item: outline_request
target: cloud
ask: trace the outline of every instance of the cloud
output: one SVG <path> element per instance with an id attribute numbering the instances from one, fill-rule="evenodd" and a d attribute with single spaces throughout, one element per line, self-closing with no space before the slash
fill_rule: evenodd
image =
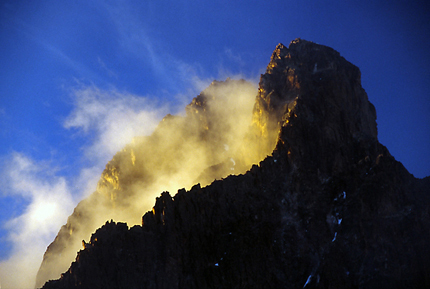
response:
<path id="1" fill-rule="evenodd" d="M 74 90 L 72 96 L 74 103 L 74 108 L 63 124 L 66 129 L 75 129 L 94 138 L 88 147 L 84 148 L 86 157 L 98 163 L 106 163 L 111 157 L 128 143 L 132 142 L 133 137 L 138 136 L 142 136 L 150 134 L 168 110 L 168 105 L 157 105 L 156 101 L 147 97 L 143 97 L 124 92 L 120 92 L 114 89 L 110 90 L 102 90 L 94 86 L 87 86 Z"/>
<path id="2" fill-rule="evenodd" d="M 158 79 L 162 81 L 165 89 L 170 91 L 174 94 L 179 94 L 190 89 L 198 93 L 208 85 L 216 78 L 211 76 L 209 81 L 204 80 L 206 85 L 200 86 L 198 91 L 196 91 L 196 79 L 201 80 L 200 76 L 205 75 L 200 64 L 196 63 L 185 63 L 175 54 L 175 50 L 170 47 L 168 40 L 153 27 L 154 19 L 152 19 L 155 11 L 151 11 L 152 4 L 144 3 L 140 5 L 131 5 L 129 1 L 117 2 L 104 2 L 100 6 L 113 26 L 113 32 L 124 57 L 133 59 L 142 65 L 142 70 L 150 71 Z"/>
<path id="3" fill-rule="evenodd" d="M 11 245 L 10 257 L 0 262 L 0 288 L 29 288 L 34 286 L 35 277 L 47 246 L 52 242 L 60 227 L 64 224 L 79 200 L 87 196 L 95 190 L 103 168 L 110 159 L 136 136 L 149 135 L 167 113 L 178 114 L 192 98 L 209 85 L 214 78 L 210 77 L 201 78 L 205 73 L 199 65 L 186 63 L 164 51 L 162 41 L 153 38 L 136 12 L 128 11 L 126 6 L 109 7 L 109 12 L 117 29 L 118 41 L 124 50 L 135 59 L 148 63 L 159 79 L 174 93 L 183 92 L 174 96 L 176 104 L 158 104 L 154 97 L 144 97 L 114 89 L 101 89 L 93 85 L 80 86 L 72 90 L 73 107 L 63 124 L 65 129 L 84 137 L 87 141 L 85 146 L 80 149 L 86 167 L 71 168 L 80 172 L 73 178 L 58 173 L 56 160 L 46 161 L 37 161 L 21 153 L 14 153 L 2 163 L 3 189 L 7 195 L 25 200 L 24 209 L 19 215 L 7 221 L 3 228 L 7 230 L 7 240 Z M 159 194 L 163 188 L 174 190 L 192 183 L 192 177 L 208 164 L 194 158 L 204 153 L 185 152 L 187 164 L 192 168 L 178 171 L 173 182 L 170 178 L 161 178 L 152 188 L 148 188 L 149 193 L 144 198 L 145 208 L 136 208 L 140 213 L 153 204 L 154 196 Z M 75 70 L 94 77 L 94 73 L 75 61 L 58 48 L 39 37 L 32 39 Z M 98 64 L 113 78 L 119 77 L 98 57 Z M 234 125 L 242 124 L 242 117 L 235 120 Z M 235 111 L 243 110 L 248 106 L 240 105 Z M 221 78 L 226 78 L 230 73 L 223 71 Z M 239 104 L 235 102 L 224 104 L 228 107 Z M 226 102 L 232 97 L 226 92 Z M 231 152 L 236 147 L 229 142 Z M 225 136 L 226 141 L 232 141 L 230 136 Z M 253 100 L 253 93 L 251 89 L 251 103 Z M 240 75 L 232 78 L 245 78 Z M 247 112 L 253 107 L 250 103 Z M 0 115 L 5 113 L 0 108 Z M 140 222 L 140 215 L 136 215 Z"/>
<path id="4" fill-rule="evenodd" d="M 244 65 L 245 62 L 244 61 L 241 54 L 235 54 L 232 50 L 231 48 L 225 48 L 224 51 L 225 56 L 226 54 L 227 59 L 228 59 L 234 62 L 239 65 Z"/>
<path id="5" fill-rule="evenodd" d="M 36 161 L 21 153 L 14 152 L 11 156 L 2 160 L 2 185 L 3 197 L 9 197 L 15 199 L 22 199 L 24 210 L 16 217 L 9 219 L 3 226 L 3 230 L 7 231 L 6 241 L 11 244 L 11 250 L 9 258 L 0 262 L 0 287 L 5 288 L 34 288 L 35 277 L 40 265 L 44 253 L 49 243 L 53 241 L 60 227 L 66 223 L 68 217 L 79 200 L 87 196 L 96 189 L 96 185 L 104 166 L 113 155 L 120 150 L 135 137 L 150 134 L 167 111 L 168 105 L 160 106 L 148 97 L 142 97 L 125 92 L 120 92 L 115 89 L 103 90 L 93 86 L 82 86 L 72 91 L 73 107 L 69 115 L 65 118 L 64 128 L 75 132 L 87 139 L 87 145 L 81 149 L 85 167 L 72 168 L 79 171 L 77 177 L 60 176 L 57 167 L 62 166 L 54 160 Z"/>
<path id="6" fill-rule="evenodd" d="M 108 68 L 105 62 L 99 57 L 97 57 L 97 60 L 101 69 L 106 72 L 109 77 L 112 77 L 117 79 L 118 77 L 117 73 L 116 73 L 112 70 Z"/>
<path id="7" fill-rule="evenodd" d="M 65 223 L 75 204 L 65 178 L 55 175 L 55 170 L 46 163 L 37 163 L 24 155 L 14 152 L 10 158 L 6 160 L 2 167 L 2 183 L 5 194 L 14 197 L 21 198 L 30 203 L 21 215 L 9 220 L 4 226 L 8 232 L 7 239 L 11 244 L 11 256 L 0 263 L 0 280 L 2 288 L 34 288 L 34 278 L 41 263 L 43 254 L 48 244 L 52 241 L 61 225 Z"/>
<path id="8" fill-rule="evenodd" d="M 142 19 L 141 11 L 127 2 L 118 3 L 114 2 L 108 3 L 104 2 L 100 7 L 104 8 L 108 16 L 110 21 L 116 29 L 118 42 L 124 51 L 131 54 L 136 59 L 147 61 L 150 65 L 154 72 L 160 75 L 165 75 L 165 70 L 164 63 L 158 53 L 159 49 L 154 40 L 149 34 L 146 26 Z"/>
<path id="9" fill-rule="evenodd" d="M 160 121 L 168 112 L 175 114 L 169 105 L 159 105 L 148 97 L 142 97 L 113 89 L 103 90 L 93 86 L 84 86 L 72 91 L 74 107 L 64 123 L 64 127 L 91 138 L 91 142 L 83 148 L 83 154 L 94 166 L 82 171 L 80 178 L 88 174 L 87 181 L 92 178 L 93 186 L 97 183 L 96 167 L 100 169 L 98 175 L 99 179 L 103 167 L 115 155 L 113 163 L 116 169 L 109 169 L 103 174 L 97 190 L 97 209 L 92 202 L 82 202 L 79 207 L 85 214 L 85 222 L 73 221 L 74 234 L 61 236 L 70 239 L 70 246 L 64 249 L 60 255 L 50 255 L 51 260 L 46 262 L 40 282 L 59 277 L 60 273 L 66 271 L 75 256 L 82 239 L 87 240 L 90 234 L 107 220 L 126 221 L 129 225 L 140 224 L 142 214 L 153 206 L 155 197 L 163 191 L 169 191 L 173 194 L 180 188 L 189 188 L 197 182 L 204 186 L 211 182 L 216 178 L 221 178 L 233 173 L 242 173 L 252 165 L 260 161 L 261 154 L 267 155 L 268 152 L 259 153 L 254 147 L 249 130 L 252 122 L 252 111 L 255 99 L 256 89 L 251 83 L 229 80 L 225 82 L 215 82 L 203 91 L 204 97 L 198 100 L 206 102 L 208 106 L 202 107 L 196 103 L 188 109 L 187 117 L 167 117 L 153 138 L 138 138 L 132 143 L 133 137 L 151 134 Z M 206 81 L 195 76 L 193 89 L 205 85 Z M 112 205 L 111 201 L 116 199 L 121 193 L 121 201 Z M 183 65 L 184 75 L 192 68 Z M 116 170 L 123 173 L 116 176 Z M 91 187 L 91 182 L 87 182 L 87 187 Z M 117 190 L 118 183 L 121 190 Z M 226 165 L 228 170 L 224 172 Z"/>

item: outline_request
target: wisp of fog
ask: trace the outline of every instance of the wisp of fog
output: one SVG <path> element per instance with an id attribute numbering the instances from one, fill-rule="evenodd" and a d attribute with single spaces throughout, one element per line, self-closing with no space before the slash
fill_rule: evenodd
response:
<path id="1" fill-rule="evenodd" d="M 22 287 L 33 287 L 37 273 L 36 287 L 41 287 L 47 280 L 60 278 L 61 273 L 66 271 L 82 246 L 82 240 L 88 240 L 93 232 L 109 220 L 125 222 L 130 226 L 141 225 L 141 218 L 155 203 L 155 198 L 166 190 L 173 195 L 181 188 L 189 189 L 195 184 L 207 185 L 216 179 L 224 178 L 231 174 L 242 174 L 269 154 L 274 148 L 263 144 L 264 140 L 253 122 L 253 110 L 257 93 L 255 85 L 247 81 L 228 79 L 222 82 L 215 81 L 187 105 L 184 113 L 160 117 L 169 110 L 137 96 L 114 92 L 108 92 L 92 87 L 86 87 L 75 91 L 75 108 L 65 122 L 66 128 L 78 128 L 81 132 L 96 131 L 94 141 L 86 150 L 86 156 L 96 164 L 108 162 L 101 176 L 95 166 L 83 169 L 75 182 L 80 182 L 78 198 L 83 198 L 72 212 L 74 201 L 70 188 L 74 186 L 63 178 L 51 175 L 51 182 L 38 181 L 33 171 L 23 168 L 26 163 L 38 167 L 30 159 L 18 154 L 9 162 L 17 166 L 14 179 L 9 182 L 15 187 L 10 191 L 29 195 L 31 205 L 25 214 L 11 221 L 9 225 L 17 228 L 9 238 L 20 243 L 13 246 L 14 252 L 10 258 L 0 264 L 0 276 L 3 288 Z M 34 223 L 41 208 L 53 213 L 41 220 L 44 226 Z M 48 242 L 52 242 L 45 254 L 39 272 L 39 267 L 44 250 Z M 51 234 L 60 229 L 54 242 Z M 109 162 L 105 159 L 114 154 Z M 66 224 L 64 217 L 69 214 Z M 25 261 L 24 256 L 32 256 Z"/>

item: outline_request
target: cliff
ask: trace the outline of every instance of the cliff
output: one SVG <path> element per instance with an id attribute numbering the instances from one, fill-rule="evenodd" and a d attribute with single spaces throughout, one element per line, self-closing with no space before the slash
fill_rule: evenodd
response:
<path id="1" fill-rule="evenodd" d="M 242 162 L 250 167 L 246 173 L 226 177 L 228 170 L 217 180 L 205 187 L 195 185 L 189 190 L 181 189 L 173 196 L 164 191 L 156 200 L 153 210 L 143 215 L 141 224 L 130 228 L 124 223 L 107 222 L 95 232 L 67 271 L 57 280 L 47 282 L 43 288 L 340 288 L 430 288 L 430 250 L 427 244 L 430 239 L 430 177 L 416 180 L 377 140 L 376 112 L 361 84 L 360 70 L 331 48 L 296 38 L 288 47 L 280 44 L 276 47 L 266 71 L 261 77 L 250 129 L 241 136 L 241 145 L 254 144 L 259 157 L 269 150 L 273 153 L 255 166 L 249 161 Z M 197 96 L 191 106 L 201 104 Z M 238 156 L 247 155 L 238 149 Z M 210 126 L 200 119 L 198 123 Z"/>
<path id="2" fill-rule="evenodd" d="M 141 224 L 141 214 L 152 207 L 155 197 L 165 190 L 176 190 L 180 188 L 189 188 L 196 183 L 207 185 L 216 179 L 220 179 L 229 175 L 243 173 L 254 164 L 259 162 L 273 150 L 274 145 L 270 148 L 266 146 L 266 151 L 258 147 L 266 140 L 257 135 L 251 124 L 255 95 L 255 86 L 245 81 L 228 79 L 224 81 L 215 81 L 187 105 L 184 116 L 167 115 L 150 136 L 135 138 L 133 142 L 117 153 L 107 165 L 101 176 L 96 189 L 90 196 L 79 203 L 65 225 L 60 230 L 55 239 L 46 250 L 41 266 L 37 275 L 36 286 L 41 287 L 47 280 L 59 278 L 61 273 L 65 272 L 76 257 L 76 253 L 82 246 L 82 240 L 88 240 L 94 231 L 110 219 L 121 220 L 132 224 Z"/>

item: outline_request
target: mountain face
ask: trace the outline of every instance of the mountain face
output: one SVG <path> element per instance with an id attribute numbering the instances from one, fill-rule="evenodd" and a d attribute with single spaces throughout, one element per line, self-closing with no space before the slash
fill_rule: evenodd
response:
<path id="1" fill-rule="evenodd" d="M 110 219 L 125 221 L 130 225 L 141 224 L 141 215 L 153 206 L 154 199 L 163 191 L 175 191 L 179 188 L 190 188 L 198 182 L 203 186 L 229 175 L 242 173 L 271 153 L 276 142 L 271 141 L 272 147 L 266 145 L 267 137 L 262 137 L 257 127 L 251 124 L 255 95 L 255 87 L 248 82 L 228 79 L 223 82 L 215 81 L 186 107 L 184 116 L 167 115 L 150 136 L 137 138 L 114 156 L 103 172 L 94 193 L 79 203 L 65 225 L 60 230 L 55 239 L 48 247 L 37 275 L 36 287 L 41 287 L 47 280 L 60 278 L 61 274 L 67 270 L 76 256 L 76 252 L 82 247 L 82 240 L 88 240 L 92 233 Z"/>
<path id="2" fill-rule="evenodd" d="M 180 189 L 173 197 L 166 191 L 157 197 L 153 210 L 143 215 L 141 224 L 129 228 L 125 223 L 109 221 L 94 233 L 66 272 L 57 280 L 46 282 L 44 288 L 430 288 L 430 177 L 416 180 L 377 140 L 376 112 L 361 84 L 359 69 L 331 48 L 296 38 L 288 47 L 280 44 L 276 47 L 266 71 L 261 77 L 253 108 L 246 129 L 238 130 L 232 125 L 240 121 L 218 123 L 220 119 L 231 117 L 241 105 L 235 104 L 242 87 L 222 96 L 230 90 L 227 82 L 216 82 L 194 99 L 187 109 L 187 115 L 178 122 L 170 122 L 179 117 L 167 116 L 153 135 L 140 142 L 156 142 L 158 153 L 173 150 L 176 158 L 159 163 L 162 168 L 153 170 L 143 164 L 156 153 L 144 146 L 132 145 L 116 155 L 106 168 L 96 192 L 78 206 L 46 253 L 39 274 L 43 275 L 60 249 L 69 246 L 67 232 L 74 224 L 85 223 L 86 214 L 78 209 L 86 202 L 110 204 L 112 217 L 120 206 L 128 208 L 144 190 L 155 186 L 158 172 L 169 176 L 160 183 L 176 177 L 189 160 L 188 150 L 169 144 L 177 137 L 184 148 L 197 142 L 204 144 L 197 160 L 206 160 L 186 171 L 194 177 L 193 181 L 180 183 L 186 186 L 199 182 L 188 190 Z M 210 100 L 222 99 L 220 109 L 211 107 Z M 136 166 L 150 169 L 135 170 Z M 179 132 L 170 138 L 168 133 Z M 150 183 L 146 187 L 136 183 Z M 227 105 L 237 105 L 232 110 Z"/>

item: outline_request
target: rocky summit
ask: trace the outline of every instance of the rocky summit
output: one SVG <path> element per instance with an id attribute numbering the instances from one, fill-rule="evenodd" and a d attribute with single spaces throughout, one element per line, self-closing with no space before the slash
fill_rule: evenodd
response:
<path id="1" fill-rule="evenodd" d="M 189 189 L 181 189 L 173 196 L 166 191 L 158 195 L 152 210 L 143 215 L 141 224 L 129 228 L 126 223 L 108 221 L 94 233 L 66 272 L 59 279 L 47 282 L 42 288 L 362 288 L 430 288 L 430 177 L 418 180 L 406 170 L 377 139 L 376 112 L 361 84 L 360 70 L 331 48 L 296 38 L 288 47 L 279 43 L 272 55 L 266 73 L 262 74 L 247 131 L 237 136 L 240 140 L 228 159 L 219 144 L 228 144 L 223 132 L 232 126 L 214 123 L 211 115 L 222 113 L 210 108 L 209 100 L 226 93 L 224 82 L 215 83 L 189 104 L 185 121 L 175 125 L 174 131 L 180 131 L 185 146 L 189 138 L 198 138 L 214 159 L 194 169 L 196 184 Z M 169 164 L 169 159 L 158 170 L 140 170 L 138 175 L 132 168 L 154 154 L 135 147 L 129 147 L 121 153 L 129 157 L 114 157 L 102 176 L 98 191 L 88 202 L 99 198 L 111 203 L 113 213 L 118 206 L 130 206 L 129 198 L 142 192 L 126 189 L 143 178 L 151 183 L 159 171 L 173 177 L 187 160 L 187 154 L 176 156 L 180 161 Z M 85 213 L 78 208 L 47 251 L 39 276 L 47 272 L 47 266 L 68 243 L 74 227 Z M 159 129 L 145 141 L 153 142 L 166 135 Z M 175 150 L 169 144 L 170 138 L 163 138 L 161 150 Z M 241 89 L 233 90 L 227 99 L 234 99 Z M 172 127 L 169 116 L 160 127 Z M 134 164 L 122 168 L 123 159 Z M 186 125 L 191 119 L 195 120 L 191 129 Z M 230 110 L 224 118 L 236 110 Z"/>

